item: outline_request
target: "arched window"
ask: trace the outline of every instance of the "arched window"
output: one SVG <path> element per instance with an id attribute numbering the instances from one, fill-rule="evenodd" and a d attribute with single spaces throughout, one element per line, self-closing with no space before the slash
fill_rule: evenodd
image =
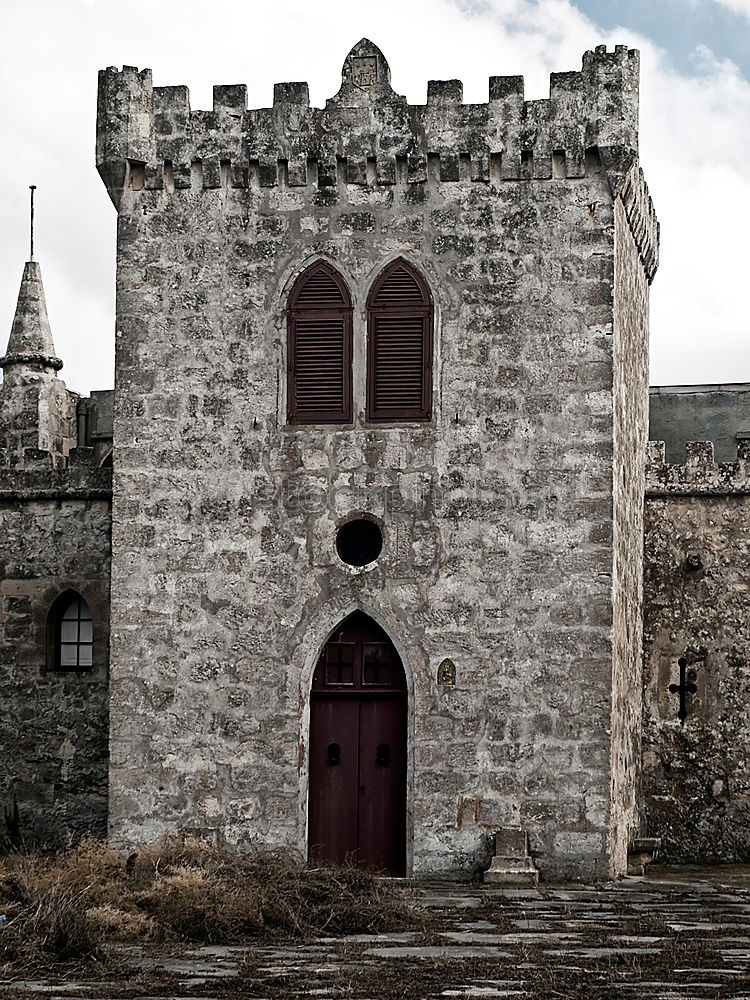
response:
<path id="1" fill-rule="evenodd" d="M 90 609 L 84 598 L 75 591 L 69 590 L 58 597 L 51 607 L 48 620 L 48 665 L 50 670 L 65 671 L 89 671 L 93 665 L 93 624 Z"/>
<path id="2" fill-rule="evenodd" d="M 432 301 L 426 282 L 405 260 L 399 259 L 387 266 L 374 282 L 367 302 L 368 330 L 367 416 L 368 421 L 421 421 L 430 419 L 432 396 Z"/>
<path id="3" fill-rule="evenodd" d="M 288 418 L 291 423 L 349 423 L 352 419 L 352 309 L 350 296 L 342 277 L 326 262 L 318 262 L 306 269 L 296 282 L 290 296 L 288 312 Z"/>

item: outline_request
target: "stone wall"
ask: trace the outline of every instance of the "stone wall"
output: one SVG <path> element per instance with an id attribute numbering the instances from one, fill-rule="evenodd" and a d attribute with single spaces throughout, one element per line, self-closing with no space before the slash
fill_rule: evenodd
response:
<path id="1" fill-rule="evenodd" d="M 33 468 L 0 471 L 0 694 L 3 706 L 0 721 L 0 790 L 4 808 L 2 844 L 58 844 L 85 834 L 103 836 L 106 832 L 107 785 L 110 490 L 111 472 L 86 465 L 90 455 L 73 452 L 71 467 L 53 471 L 49 453 L 25 454 Z M 70 587 L 82 595 L 89 604 L 94 624 L 93 670 L 79 673 L 52 671 L 48 662 L 48 616 L 53 600 Z"/>
<path id="2" fill-rule="evenodd" d="M 404 661 L 410 690 L 409 866 L 414 872 L 470 870 L 486 862 L 488 833 L 502 825 L 524 827 L 542 873 L 588 875 L 610 871 L 610 821 L 630 827 L 629 802 L 610 812 L 613 623 L 613 350 L 614 200 L 635 160 L 637 54 L 589 52 L 581 74 L 556 74 L 550 102 L 525 102 L 518 78 L 493 78 L 489 105 L 462 105 L 458 81 L 430 83 L 426 108 L 412 108 L 390 90 L 388 66 L 375 46 L 362 42 L 346 59 L 341 92 L 321 111 L 307 107 L 305 84 L 277 84 L 273 110 L 245 111 L 243 88 L 216 87 L 214 112 L 191 112 L 185 88 L 151 88 L 148 72 L 105 70 L 99 87 L 99 169 L 118 208 L 117 383 L 113 517 L 110 829 L 118 841 L 149 839 L 169 829 L 197 829 L 233 844 L 283 843 L 305 850 L 309 687 L 318 652 L 335 625 L 353 608 L 364 608 L 390 633 Z M 428 424 L 367 425 L 364 419 L 365 299 L 376 275 L 398 255 L 412 262 L 427 279 L 435 302 L 434 406 Z M 355 420 L 352 427 L 292 426 L 285 423 L 286 299 L 295 276 L 320 257 L 336 264 L 354 301 Z M 379 561 L 361 570 L 343 565 L 333 548 L 337 526 L 363 510 L 381 522 L 386 542 Z M 623 221 L 632 239 L 623 287 L 646 285 L 630 272 L 637 259 L 649 279 L 656 265 L 656 224 L 647 197 L 628 201 Z M 637 572 L 619 575 L 621 661 L 631 662 Z M 637 471 L 620 488 L 618 531 L 629 539 L 639 518 L 626 510 L 637 487 Z M 621 413 L 618 454 L 628 456 L 640 440 L 640 424 L 629 433 Z M 448 655 L 457 665 L 456 687 L 437 686 L 437 666 Z M 641 306 L 618 334 L 641 350 Z"/>
<path id="3" fill-rule="evenodd" d="M 61 380 L 33 372 L 14 373 L 12 380 L 7 377 L 0 387 L 0 467 L 23 469 L 28 464 L 38 461 L 37 451 L 43 453 L 42 463 L 49 466 L 50 460 L 62 469 L 71 446 L 76 441 L 75 412 L 78 396 L 68 390 Z"/>
<path id="4" fill-rule="evenodd" d="M 643 553 L 643 496 L 645 477 L 645 454 L 648 431 L 648 282 L 628 217 L 628 207 L 644 194 L 642 176 L 635 168 L 627 178 L 624 196 L 615 203 L 614 340 L 613 531 L 614 559 L 612 580 L 613 624 L 611 763 L 612 785 L 612 853 L 616 871 L 626 869 L 628 848 L 640 827 L 639 782 L 642 703 L 641 666 Z"/>
<path id="5" fill-rule="evenodd" d="M 644 791 L 646 819 L 650 834 L 662 837 L 661 858 L 673 862 L 747 862 L 750 858 L 750 740 L 746 708 L 750 700 L 750 603 L 748 577 L 750 546 L 750 461 L 744 448 L 735 463 L 714 463 L 711 443 L 688 444 L 686 465 L 665 465 L 662 445 L 652 442 L 646 508 L 645 642 Z M 670 693 L 670 685 L 681 685 L 679 659 L 685 659 L 683 679 L 697 689 L 685 695 L 686 719 L 678 719 L 679 692 Z"/>

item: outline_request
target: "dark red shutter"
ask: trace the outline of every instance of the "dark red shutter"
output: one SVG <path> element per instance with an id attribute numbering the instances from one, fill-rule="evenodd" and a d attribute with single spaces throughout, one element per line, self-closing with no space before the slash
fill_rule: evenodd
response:
<path id="1" fill-rule="evenodd" d="M 294 423 L 349 423 L 352 417 L 352 312 L 350 296 L 341 276 L 326 262 L 311 265 L 298 279 L 291 293 L 288 316 L 288 419 Z"/>
<path id="2" fill-rule="evenodd" d="M 432 381 L 432 304 L 427 286 L 419 274 L 404 261 L 396 260 L 376 280 L 368 300 L 368 346 L 367 419 L 372 421 L 429 420 L 431 415 Z"/>

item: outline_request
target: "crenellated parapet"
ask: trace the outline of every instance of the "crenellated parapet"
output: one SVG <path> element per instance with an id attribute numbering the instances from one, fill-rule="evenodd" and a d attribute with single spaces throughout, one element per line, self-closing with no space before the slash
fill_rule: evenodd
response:
<path id="1" fill-rule="evenodd" d="M 191 111 L 187 87 L 153 87 L 149 70 L 108 68 L 100 73 L 97 134 L 97 166 L 117 207 L 124 188 L 169 189 L 247 187 L 415 184 L 428 181 L 498 183 L 506 180 L 583 178 L 590 152 L 597 150 L 614 195 L 627 190 L 632 212 L 643 232 L 644 257 L 655 257 L 656 230 L 644 208 L 643 180 L 628 181 L 637 159 L 639 52 L 620 45 L 608 53 L 603 45 L 584 55 L 581 71 L 551 74 L 549 99 L 525 101 L 523 77 L 491 77 L 487 104 L 463 104 L 461 81 L 429 81 L 426 105 L 412 106 L 391 88 L 389 66 L 377 46 L 365 39 L 354 47 L 345 60 L 340 91 L 321 109 L 310 107 L 307 83 L 276 83 L 272 108 L 248 110 L 245 86 L 215 86 L 213 111 Z"/>
<path id="2" fill-rule="evenodd" d="M 665 447 L 662 441 L 649 441 L 648 446 L 646 476 L 646 494 L 650 496 L 693 495 L 703 496 L 750 493 L 750 440 L 738 441 L 737 460 L 733 462 L 715 462 L 713 442 L 688 442 L 686 446 L 686 460 L 684 464 L 669 464 L 665 462 Z"/>

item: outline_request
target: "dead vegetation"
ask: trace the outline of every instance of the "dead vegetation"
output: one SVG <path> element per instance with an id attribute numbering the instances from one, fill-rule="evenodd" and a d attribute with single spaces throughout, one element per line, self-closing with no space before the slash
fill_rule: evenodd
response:
<path id="1" fill-rule="evenodd" d="M 374 932 L 402 928 L 414 922 L 413 912 L 395 885 L 353 867 L 309 866 L 291 852 L 258 851 L 248 854 L 231 854 L 195 838 L 175 838 L 128 853 L 120 852 L 99 841 L 85 841 L 76 847 L 53 855 L 39 852 L 13 854 L 0 861 L 0 961 L 10 966 L 33 965 L 37 969 L 58 961 L 102 961 L 105 942 L 154 942 L 185 941 L 209 944 L 239 943 L 260 937 L 306 938 L 311 936 Z"/>

